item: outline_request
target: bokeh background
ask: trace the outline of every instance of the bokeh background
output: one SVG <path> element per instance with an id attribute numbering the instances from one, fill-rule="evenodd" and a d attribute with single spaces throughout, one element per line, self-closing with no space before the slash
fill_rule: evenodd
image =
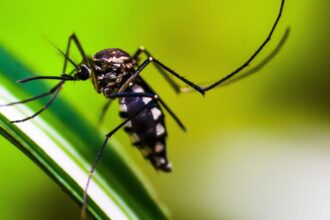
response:
<path id="1" fill-rule="evenodd" d="M 131 146 L 125 133 L 121 131 L 115 137 L 127 147 L 126 152 L 141 168 L 156 190 L 160 198 L 167 206 L 173 219 L 269 220 L 321 220 L 330 218 L 330 115 L 329 12 L 330 1 L 325 0 L 291 0 L 286 3 L 283 16 L 272 40 L 251 66 L 256 65 L 274 49 L 289 25 L 292 29 L 290 37 L 278 56 L 259 72 L 230 86 L 211 90 L 204 98 L 195 93 L 176 95 L 152 66 L 143 75 L 189 128 L 187 133 L 182 133 L 171 118 L 167 116 L 169 157 L 174 166 L 174 172 L 170 174 L 157 173 Z M 206 82 L 218 79 L 244 62 L 266 37 L 279 9 L 280 0 L 263 1 L 259 0 L 246 1 L 210 0 L 199 2 L 185 0 L 151 1 L 122 1 L 116 0 L 104 1 L 49 1 L 33 0 L 29 1 L 0 1 L 0 44 L 40 75 L 58 75 L 61 71 L 63 58 L 43 39 L 43 35 L 64 50 L 69 33 L 76 32 L 89 55 L 108 47 L 119 47 L 132 53 L 142 44 L 160 60 L 195 82 Z M 29 159 L 0 136 L 0 165 L 2 169 L 0 185 L 0 219 L 79 219 L 79 207 Z M 76 82 L 67 84 L 61 95 L 66 100 L 91 123 L 95 123 L 105 98 L 94 92 L 91 83 Z M 101 130 L 104 134 L 120 122 L 117 116 L 117 106 L 112 107 Z M 76 62 L 80 59 L 76 51 L 71 55 Z"/>

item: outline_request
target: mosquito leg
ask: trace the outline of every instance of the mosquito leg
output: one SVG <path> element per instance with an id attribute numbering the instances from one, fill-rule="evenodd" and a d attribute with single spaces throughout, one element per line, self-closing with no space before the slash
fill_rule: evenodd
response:
<path id="1" fill-rule="evenodd" d="M 43 80 L 45 79 L 50 80 L 54 80 L 69 81 L 73 81 L 77 80 L 75 78 L 71 76 L 66 74 L 62 74 L 61 76 L 36 76 L 23 79 L 18 81 L 20 83 L 24 83 L 36 80 Z"/>
<path id="2" fill-rule="evenodd" d="M 195 84 L 191 81 L 190 81 L 184 77 L 178 74 L 178 73 L 166 66 L 158 60 L 153 57 L 149 57 L 149 59 L 168 72 L 177 78 L 184 82 L 195 90 L 202 94 L 203 96 L 205 93 L 205 92 L 203 88 Z"/>
<path id="3" fill-rule="evenodd" d="M 123 93 L 117 93 L 108 95 L 107 97 L 111 99 L 115 98 L 124 97 L 149 97 L 153 98 L 158 96 L 154 94 L 144 93 L 133 93 L 125 92 Z M 98 125 L 103 121 L 105 114 L 108 109 L 110 105 L 112 100 L 110 100 L 103 106 L 101 114 L 98 121 Z"/>
<path id="4" fill-rule="evenodd" d="M 26 103 L 41 98 L 48 96 L 52 94 L 59 88 L 60 84 L 58 84 L 55 86 L 49 91 L 33 97 L 23 100 L 19 101 L 6 104 L 0 105 L 0 107 L 11 106 L 13 105 Z"/>
<path id="5" fill-rule="evenodd" d="M 69 74 L 64 74 L 66 70 L 68 59 L 76 68 L 77 64 L 76 66 L 70 59 L 69 56 L 69 52 L 70 46 L 71 38 L 70 36 L 68 43 L 68 47 L 64 56 L 65 57 L 64 61 L 63 70 L 63 75 L 61 76 L 38 76 L 25 79 L 18 81 L 22 83 L 28 82 L 33 80 L 48 79 L 52 79 L 61 80 L 57 85 L 53 87 L 50 91 L 36 96 L 22 101 L 11 103 L 3 106 L 7 106 L 24 103 L 31 101 L 50 95 L 52 95 L 51 99 L 45 104 L 42 108 L 32 115 L 24 119 L 11 121 L 11 123 L 18 123 L 26 121 L 31 119 L 42 113 L 44 111 L 52 104 L 60 92 L 65 81 L 70 80 L 74 80 L 73 77 L 69 76 L 76 70 L 71 71 Z M 57 48 L 62 54 L 64 54 L 61 50 Z"/>
<path id="6" fill-rule="evenodd" d="M 159 99 L 159 101 L 161 104 L 171 116 L 182 130 L 186 132 L 187 130 L 183 123 L 181 121 L 176 115 L 166 104 L 162 99 Z"/>
<path id="7" fill-rule="evenodd" d="M 235 75 L 248 66 L 251 62 L 260 52 L 266 45 L 270 40 L 277 25 L 281 17 L 285 1 L 286 0 L 282 0 L 279 12 L 277 17 L 267 37 L 264 41 L 259 47 L 246 62 L 231 73 L 214 83 L 208 86 L 203 88 L 204 93 L 205 92 L 214 88 L 219 85 L 223 83 Z"/>
<path id="8" fill-rule="evenodd" d="M 112 102 L 112 100 L 107 100 L 107 102 L 103 105 L 100 116 L 99 116 L 97 124 L 99 126 L 101 125 L 104 119 L 105 115 L 107 112 L 107 111 L 109 108 Z"/>
<path id="9" fill-rule="evenodd" d="M 99 86 L 97 82 L 98 82 L 97 78 L 95 74 L 96 71 L 94 66 L 90 61 L 90 60 L 87 56 L 80 42 L 75 33 L 72 33 L 69 38 L 68 45 L 66 53 L 66 56 L 68 56 L 69 52 L 70 44 L 71 46 L 71 41 L 73 41 L 77 47 L 83 59 L 83 63 L 87 65 L 93 70 L 92 73 L 92 81 L 94 86 L 97 91 L 99 91 Z M 66 66 L 67 63 L 66 62 L 63 69 L 65 70 Z"/>
<path id="10" fill-rule="evenodd" d="M 153 58 L 151 57 L 150 57 L 144 61 L 138 68 L 135 72 L 135 73 L 132 74 L 118 90 L 118 93 L 122 93 L 123 92 L 128 88 L 129 84 L 133 82 L 139 75 L 143 69 L 145 69 L 146 66 L 151 62 L 152 62 Z"/>
<path id="11" fill-rule="evenodd" d="M 176 83 L 169 75 L 165 70 L 161 68 L 157 65 L 154 64 L 154 65 L 159 72 L 165 79 L 174 90 L 176 93 L 180 93 L 181 92 L 179 84 Z M 140 47 L 135 53 L 132 58 L 138 62 L 139 58 L 139 57 L 143 52 L 146 56 L 151 57 L 152 57 L 151 53 L 143 47 Z"/>
<path id="12" fill-rule="evenodd" d="M 270 40 L 277 25 L 281 17 L 285 1 L 286 0 L 282 0 L 278 15 L 268 35 L 261 45 L 258 48 L 250 57 L 248 60 L 235 70 L 229 74 L 217 81 L 208 86 L 204 87 L 199 86 L 179 74 L 165 65 L 161 62 L 155 58 L 150 56 L 148 57 L 149 62 L 153 62 L 177 78 L 184 82 L 195 90 L 202 94 L 203 95 L 208 91 L 218 86 L 234 76 L 248 66 L 254 59 L 262 50 Z M 138 72 L 137 75 L 139 74 Z M 134 77 L 133 80 L 135 79 Z"/>
<path id="13" fill-rule="evenodd" d="M 185 131 L 186 131 L 186 127 L 184 125 L 178 117 L 167 105 L 162 99 L 162 98 L 158 96 L 158 100 L 159 102 L 171 116 L 182 130 Z M 156 94 L 156 93 L 146 81 L 140 76 L 139 77 L 139 78 L 146 88 L 148 88 L 151 92 Z"/>
<path id="14" fill-rule="evenodd" d="M 182 130 L 186 131 L 186 129 L 184 125 L 180 120 L 175 114 L 166 104 L 154 91 L 140 76 L 139 78 L 142 82 L 152 93 L 120 93 L 112 94 L 108 96 L 109 98 L 126 97 L 146 97 L 157 98 L 157 99 L 159 102 L 166 110 L 176 122 Z M 110 101 L 103 106 L 102 113 L 101 112 L 102 120 L 106 110 L 108 109 L 108 105 L 110 105 Z"/>
<path id="15" fill-rule="evenodd" d="M 31 119 L 42 113 L 44 111 L 52 104 L 58 95 L 61 90 L 62 86 L 64 82 L 61 82 L 58 87 L 54 92 L 53 96 L 51 98 L 42 108 L 32 115 L 23 119 L 19 120 L 16 120 L 10 122 L 12 123 L 18 123 L 26 121 Z"/>
<path id="16" fill-rule="evenodd" d="M 78 48 L 84 60 L 88 60 L 82 48 L 80 43 L 77 38 L 75 34 L 72 34 L 69 38 L 67 47 L 65 55 L 59 48 L 58 50 L 63 54 L 64 54 L 64 62 L 63 67 L 62 76 L 38 76 L 25 79 L 18 81 L 22 83 L 28 82 L 34 80 L 47 79 L 51 79 L 60 80 L 60 82 L 47 93 L 44 93 L 34 97 L 28 99 L 21 102 L 17 102 L 14 104 L 18 104 L 24 102 L 28 102 L 43 97 L 50 95 L 52 95 L 51 99 L 38 111 L 34 114 L 33 115 L 23 119 L 11 121 L 13 123 L 18 123 L 26 121 L 31 119 L 42 113 L 44 111 L 52 104 L 60 92 L 65 81 L 72 80 L 76 80 L 71 76 L 70 76 L 75 70 L 71 71 L 70 74 L 65 74 L 66 69 L 67 67 L 67 63 L 68 61 L 72 63 L 76 68 L 77 66 L 69 57 L 69 53 L 71 45 L 71 41 L 73 40 Z M 10 103 L 6 105 L 13 105 L 13 103 Z"/>
<path id="17" fill-rule="evenodd" d="M 159 97 L 155 94 L 151 93 L 140 93 L 128 92 L 124 92 L 122 93 L 116 93 L 108 95 L 107 97 L 111 98 L 128 97 L 148 97 L 157 99 Z"/>
<path id="18" fill-rule="evenodd" d="M 0 105 L 0 107 L 13 106 L 11 105 L 21 104 L 36 100 L 40 98 L 42 98 L 53 94 L 56 90 L 61 84 L 61 82 L 57 84 L 47 92 L 43 93 L 33 97 L 23 100 L 19 101 L 6 104 Z M 71 75 L 75 70 L 73 70 L 67 75 Z M 25 79 L 20 81 L 22 81 L 27 82 L 25 81 L 29 79 L 30 78 Z"/>
<path id="19" fill-rule="evenodd" d="M 265 58 L 257 65 L 248 71 L 233 79 L 228 81 L 222 85 L 228 85 L 238 81 L 247 77 L 257 72 L 261 69 L 273 59 L 279 52 L 280 51 L 287 40 L 290 33 L 290 28 L 288 27 L 285 32 L 283 36 L 275 49 Z"/>
<path id="20" fill-rule="evenodd" d="M 48 102 L 42 108 L 32 115 L 23 119 L 19 120 L 14 120 L 10 122 L 13 123 L 18 123 L 26 121 L 31 119 L 42 113 L 44 111 L 52 104 L 58 95 L 61 90 L 65 80 L 61 79 L 61 81 L 51 89 L 47 92 L 21 101 L 10 103 L 4 105 L 0 105 L 0 107 L 8 106 L 25 103 L 39 99 L 47 96 L 52 95 L 52 96 Z M 38 79 L 39 78 L 33 77 L 32 78 L 28 78 L 24 80 L 21 81 L 24 82 L 25 82 Z M 70 74 L 74 72 L 74 70 L 70 72 Z"/>
<path id="21" fill-rule="evenodd" d="M 62 71 L 62 73 L 65 73 L 66 72 L 67 62 L 70 62 L 76 69 L 77 67 L 77 66 L 74 61 L 70 59 L 69 55 L 70 45 L 70 41 L 71 41 L 69 37 L 67 48 L 66 51 L 66 53 L 64 52 L 51 41 L 47 38 L 48 37 L 43 36 L 45 40 L 57 50 L 65 59 Z"/>
<path id="22" fill-rule="evenodd" d="M 290 33 L 290 28 L 288 27 L 285 32 L 283 36 L 278 44 L 274 50 L 265 58 L 254 67 L 251 69 L 245 72 L 239 76 L 231 79 L 222 84 L 222 86 L 225 86 L 230 85 L 247 77 L 258 72 L 259 71 L 275 57 L 280 51 L 282 49 L 288 38 Z M 195 91 L 190 87 L 184 87 L 180 88 L 181 92 L 190 92 Z M 203 83 L 200 85 L 206 85 L 211 83 Z M 215 88 L 219 88 L 221 87 L 217 87 Z"/>
<path id="23" fill-rule="evenodd" d="M 120 93 L 126 90 L 130 83 L 131 83 L 138 77 L 141 72 L 149 63 L 154 62 L 159 65 L 163 68 L 169 72 L 173 75 L 185 82 L 192 87 L 202 94 L 204 95 L 205 92 L 204 92 L 203 88 L 200 87 L 196 85 L 190 81 L 181 76 L 177 73 L 161 63 L 159 61 L 152 57 L 148 57 L 138 68 L 130 77 L 130 78 L 126 80 L 124 84 L 119 88 L 118 92 Z"/>
<path id="24" fill-rule="evenodd" d="M 152 100 L 150 100 L 149 103 L 148 103 L 138 110 L 132 115 L 121 123 L 106 135 L 106 137 L 102 145 L 98 151 L 97 155 L 95 159 L 89 172 L 89 174 L 86 185 L 84 191 L 83 201 L 82 212 L 82 216 L 86 216 L 87 200 L 87 191 L 94 172 L 98 162 L 101 158 L 103 154 L 105 148 L 108 141 L 111 137 L 114 134 L 122 127 L 128 122 L 133 119 L 140 113 L 149 106 L 152 102 Z"/>
<path id="25" fill-rule="evenodd" d="M 63 68 L 62 73 L 65 73 L 67 65 L 67 63 L 69 60 L 68 58 L 70 53 L 71 43 L 73 41 L 77 47 L 83 59 L 83 63 L 88 63 L 88 59 L 84 51 L 80 42 L 75 33 L 72 33 L 69 37 L 67 45 L 67 47 L 66 51 L 64 55 L 65 58 Z M 62 54 L 64 53 L 60 50 Z"/>
<path id="26" fill-rule="evenodd" d="M 133 82 L 137 77 L 138 79 L 139 75 L 144 68 L 150 63 L 156 60 L 153 59 L 155 58 L 149 57 L 148 57 L 138 68 L 132 76 L 119 88 L 118 93 L 121 93 L 126 90 L 126 89 L 132 81 Z M 183 124 L 179 119 L 168 107 L 161 99 L 160 102 L 161 103 L 162 103 L 164 107 L 170 114 L 181 128 L 184 130 L 186 130 L 184 125 Z M 194 88 L 197 87 L 201 90 L 199 90 L 197 91 L 203 92 L 200 87 L 194 85 Z M 201 93 L 203 94 L 205 93 Z"/>

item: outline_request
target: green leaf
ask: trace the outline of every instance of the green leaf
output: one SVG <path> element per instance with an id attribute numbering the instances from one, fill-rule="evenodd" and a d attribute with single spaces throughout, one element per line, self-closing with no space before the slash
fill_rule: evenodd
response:
<path id="1" fill-rule="evenodd" d="M 8 121 L 25 117 L 34 113 L 25 105 L 18 105 L 0 108 L 0 133 L 29 157 L 74 199 L 81 204 L 83 193 L 90 167 L 104 138 L 94 126 L 90 124 L 67 103 L 58 97 L 48 110 L 48 113 L 23 123 L 12 124 Z M 155 195 L 151 190 L 147 181 L 141 177 L 139 170 L 133 166 L 116 150 L 121 146 L 112 140 L 97 168 L 89 189 L 88 211 L 97 219 L 168 219 Z M 30 97 L 49 90 L 49 86 L 42 81 L 35 81 L 22 86 L 15 83 L 19 79 L 30 77 L 33 73 L 28 68 L 18 61 L 5 50 L 0 48 L 0 104 L 17 101 L 16 96 Z M 40 102 L 44 104 L 47 99 Z"/>

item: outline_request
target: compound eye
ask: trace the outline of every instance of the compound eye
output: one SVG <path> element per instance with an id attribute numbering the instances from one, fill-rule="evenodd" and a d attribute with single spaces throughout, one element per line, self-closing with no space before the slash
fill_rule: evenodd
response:
<path id="1" fill-rule="evenodd" d="M 78 78 L 82 80 L 86 80 L 90 77 L 91 73 L 91 71 L 89 67 L 85 65 L 82 65 L 77 72 L 77 74 Z"/>

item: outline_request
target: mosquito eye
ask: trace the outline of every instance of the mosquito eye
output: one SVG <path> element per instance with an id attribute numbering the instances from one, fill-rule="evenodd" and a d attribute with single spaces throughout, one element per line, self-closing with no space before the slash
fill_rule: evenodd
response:
<path id="1" fill-rule="evenodd" d="M 87 80 L 90 77 L 91 71 L 86 65 L 82 65 L 78 71 L 77 70 L 77 75 L 79 79 L 83 80 Z"/>

